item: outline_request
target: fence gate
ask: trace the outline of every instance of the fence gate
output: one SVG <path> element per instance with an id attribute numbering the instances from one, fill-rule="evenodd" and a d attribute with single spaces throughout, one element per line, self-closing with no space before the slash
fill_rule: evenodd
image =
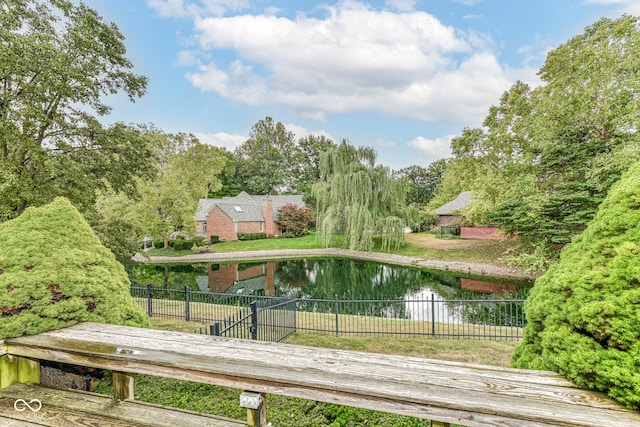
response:
<path id="1" fill-rule="evenodd" d="M 285 339 L 296 331 L 296 298 L 265 298 L 259 300 L 255 300 L 250 303 L 250 307 L 242 307 L 234 314 L 220 321 L 212 323 L 207 330 L 200 329 L 199 333 L 213 335 L 266 341 L 279 342 Z"/>

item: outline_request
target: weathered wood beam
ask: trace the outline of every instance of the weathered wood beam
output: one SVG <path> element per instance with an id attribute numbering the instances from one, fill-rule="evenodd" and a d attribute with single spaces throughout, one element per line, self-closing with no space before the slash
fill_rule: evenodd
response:
<path id="1" fill-rule="evenodd" d="M 113 398 L 116 400 L 134 400 L 134 379 L 133 374 L 122 372 L 117 371 L 113 371 L 112 374 Z"/>
<path id="2" fill-rule="evenodd" d="M 28 358 L 6 354 L 0 357 L 0 390 L 15 383 L 40 383 L 40 365 L 39 361 Z"/>
<path id="3" fill-rule="evenodd" d="M 6 355 L 0 356 L 0 389 L 7 387 L 14 383 L 18 382 L 18 359 L 16 356 Z"/>
<path id="4" fill-rule="evenodd" d="M 27 358 L 22 357 L 18 357 L 18 383 L 29 384 L 29 383 L 36 384 L 40 384 L 40 364 L 39 360 L 35 360 Z"/>
<path id="5" fill-rule="evenodd" d="M 72 327 L 37 335 L 6 339 L 8 354 L 130 373 L 137 373 L 212 384 L 263 393 L 284 395 L 400 414 L 438 421 L 442 427 L 447 423 L 471 426 L 505 426 L 534 427 L 555 425 L 585 427 L 640 425 L 640 414 L 625 409 L 602 394 L 580 389 L 555 373 L 539 371 L 529 371 L 389 355 L 383 355 L 232 339 L 110 325 L 83 323 Z"/>

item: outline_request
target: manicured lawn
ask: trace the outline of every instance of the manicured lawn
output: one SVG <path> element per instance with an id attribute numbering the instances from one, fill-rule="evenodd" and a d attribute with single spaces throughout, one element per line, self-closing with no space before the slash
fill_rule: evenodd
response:
<path id="1" fill-rule="evenodd" d="M 498 259 L 504 255 L 505 251 L 515 244 L 510 241 L 487 241 L 479 245 L 450 249 L 427 247 L 416 244 L 407 243 L 395 254 L 419 257 L 426 259 L 477 262 L 481 263 L 500 264 Z M 250 251 L 292 249 L 314 249 L 322 247 L 320 240 L 316 238 L 317 234 L 313 233 L 299 238 L 276 238 L 246 241 L 223 242 L 210 246 L 210 251 L 220 253 Z M 172 248 L 164 249 L 157 249 L 153 248 L 144 253 L 150 256 L 182 256 L 195 254 L 192 250 L 176 251 Z M 373 251 L 380 251 L 380 245 L 378 241 Z M 336 247 L 340 247 L 342 239 L 338 237 Z"/>
<path id="2" fill-rule="evenodd" d="M 220 253 L 250 251 L 288 249 L 310 249 L 321 248 L 321 242 L 316 239 L 315 232 L 306 236 L 295 238 L 275 238 L 245 241 L 236 241 L 222 242 L 210 246 L 210 251 Z M 146 251 L 145 254 L 151 256 L 179 256 L 192 255 L 195 253 L 190 250 L 183 250 L 177 251 L 172 248 L 153 248 Z"/>

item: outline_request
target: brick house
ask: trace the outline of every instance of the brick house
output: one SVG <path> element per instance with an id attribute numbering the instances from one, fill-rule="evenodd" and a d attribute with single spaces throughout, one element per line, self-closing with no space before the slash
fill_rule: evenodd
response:
<path id="1" fill-rule="evenodd" d="M 225 197 L 221 199 L 200 199 L 198 209 L 196 213 L 197 234 L 209 238 L 214 234 L 222 239 L 237 240 L 237 233 L 254 233 L 263 232 L 268 236 L 278 236 L 282 234 L 277 217 L 279 208 L 287 204 L 293 204 L 299 207 L 305 206 L 301 195 L 250 195 L 244 191 L 234 197 Z"/>
<path id="2" fill-rule="evenodd" d="M 466 208 L 471 203 L 473 196 L 471 192 L 461 192 L 456 198 L 440 207 L 435 211 L 438 217 L 436 221 L 435 225 L 440 226 L 445 226 L 454 224 L 458 218 L 457 214 L 459 210 Z"/>

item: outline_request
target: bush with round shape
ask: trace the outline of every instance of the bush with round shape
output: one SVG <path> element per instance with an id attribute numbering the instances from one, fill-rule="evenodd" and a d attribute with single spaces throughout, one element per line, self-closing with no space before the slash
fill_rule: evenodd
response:
<path id="1" fill-rule="evenodd" d="M 513 367 L 550 370 L 558 372 L 580 386 L 602 391 L 630 408 L 640 409 L 640 163 L 633 166 L 611 189 L 595 217 L 585 230 L 563 249 L 559 262 L 551 266 L 545 275 L 537 280 L 525 305 L 527 321 L 524 340 L 514 353 Z"/>
<path id="2" fill-rule="evenodd" d="M 43 332 L 68 326 L 84 321 L 148 327 L 149 321 L 147 316 L 130 295 L 130 283 L 124 268 L 116 259 L 112 252 L 103 245 L 77 209 L 67 199 L 59 198 L 53 202 L 40 208 L 29 208 L 17 218 L 0 224 L 0 339 Z"/>

